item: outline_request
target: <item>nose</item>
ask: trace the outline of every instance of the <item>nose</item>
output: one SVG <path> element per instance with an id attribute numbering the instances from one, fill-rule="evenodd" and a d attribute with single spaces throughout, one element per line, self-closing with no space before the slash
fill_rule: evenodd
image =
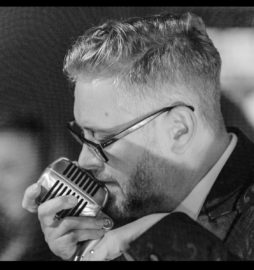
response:
<path id="1" fill-rule="evenodd" d="M 81 152 L 79 156 L 78 162 L 79 166 L 87 170 L 97 171 L 102 169 L 104 165 L 104 162 L 97 157 L 93 150 L 88 147 L 87 145 L 83 144 Z"/>

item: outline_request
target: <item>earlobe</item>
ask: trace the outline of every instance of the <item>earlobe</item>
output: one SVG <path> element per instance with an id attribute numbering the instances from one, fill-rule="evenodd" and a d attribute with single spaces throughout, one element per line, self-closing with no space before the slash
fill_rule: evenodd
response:
<path id="1" fill-rule="evenodd" d="M 178 107 L 180 108 L 176 108 L 176 110 L 172 111 L 172 130 L 171 128 L 172 134 L 172 145 L 171 149 L 173 153 L 177 154 L 181 154 L 185 152 L 188 148 L 188 147 L 191 143 L 192 139 L 194 136 L 196 128 L 196 118 L 193 112 L 187 108 L 183 107 Z"/>

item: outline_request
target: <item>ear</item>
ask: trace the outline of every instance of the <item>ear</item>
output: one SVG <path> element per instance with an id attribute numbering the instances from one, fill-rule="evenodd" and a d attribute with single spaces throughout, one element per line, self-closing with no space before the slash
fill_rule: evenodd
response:
<path id="1" fill-rule="evenodd" d="M 171 145 L 171 149 L 173 153 L 177 154 L 181 154 L 185 152 L 190 144 L 191 144 L 193 137 L 194 137 L 197 126 L 197 120 L 195 115 L 193 111 L 190 109 L 184 106 L 180 106 L 175 108 L 170 112 L 171 122 L 170 135 L 172 143 Z"/>

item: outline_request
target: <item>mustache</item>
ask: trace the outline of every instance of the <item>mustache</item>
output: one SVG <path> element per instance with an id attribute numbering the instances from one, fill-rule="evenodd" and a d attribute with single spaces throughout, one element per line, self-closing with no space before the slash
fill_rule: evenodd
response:
<path id="1" fill-rule="evenodd" d="M 114 184 L 118 186 L 120 186 L 118 182 L 115 178 L 108 174 L 109 175 L 105 174 L 104 175 L 101 171 L 100 173 L 92 172 L 93 176 L 100 182 L 104 184 L 111 183 L 109 184 Z"/>

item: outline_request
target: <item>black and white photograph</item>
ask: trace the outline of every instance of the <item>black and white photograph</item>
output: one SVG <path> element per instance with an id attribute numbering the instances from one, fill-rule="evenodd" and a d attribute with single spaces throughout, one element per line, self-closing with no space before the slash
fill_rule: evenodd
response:
<path id="1" fill-rule="evenodd" d="M 0 256 L 0 261 L 47 261 L 51 262 L 100 261 L 126 262 L 131 261 L 254 261 L 254 6 L 1 6 L 0 11 Z"/>

